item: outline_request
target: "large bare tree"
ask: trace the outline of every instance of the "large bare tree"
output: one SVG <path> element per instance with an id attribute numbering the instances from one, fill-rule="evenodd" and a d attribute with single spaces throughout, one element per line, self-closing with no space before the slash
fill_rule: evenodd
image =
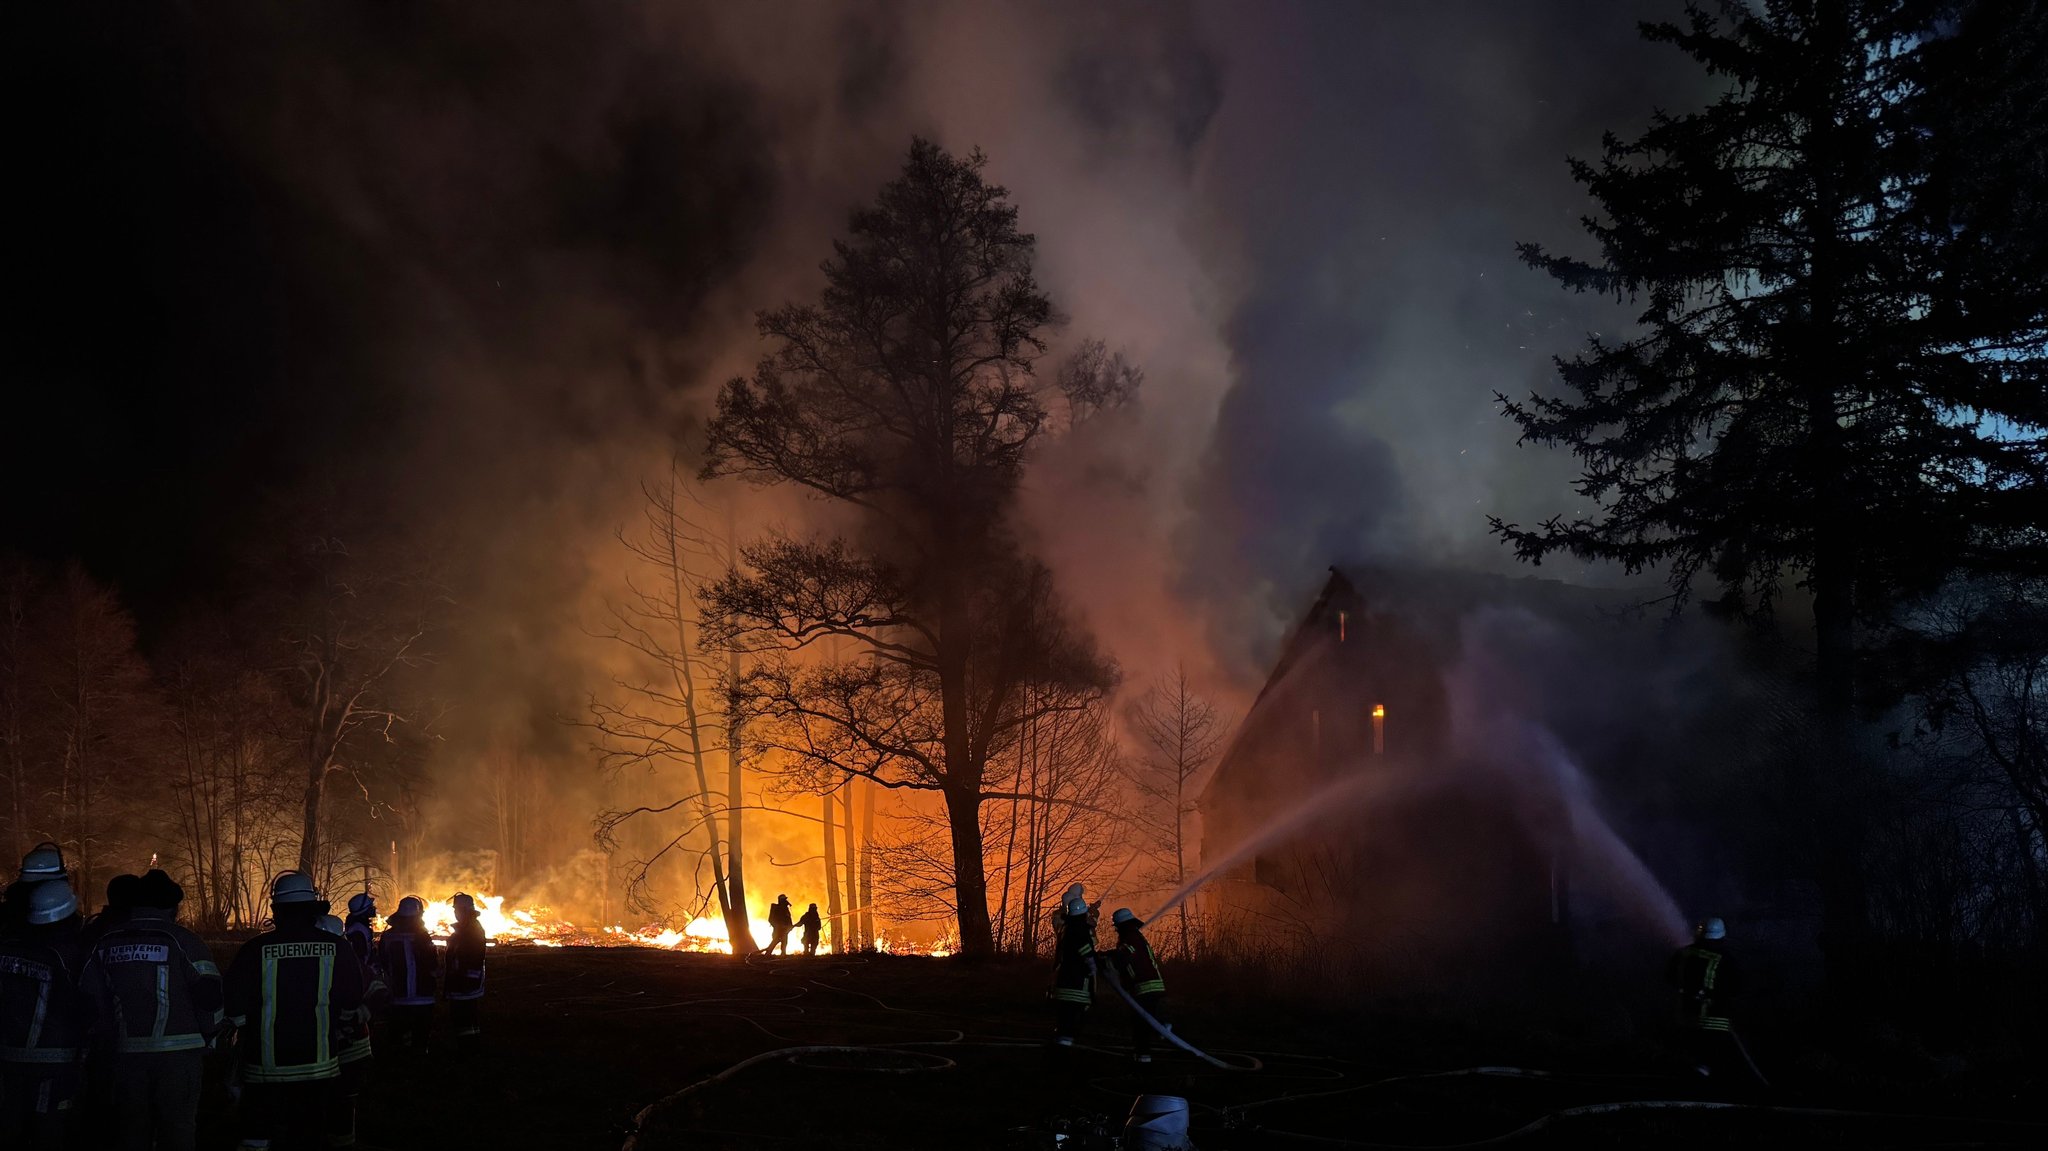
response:
<path id="1" fill-rule="evenodd" d="M 1005 189 L 984 180 L 981 153 L 958 157 L 917 139 L 899 176 L 854 217 L 823 268 L 826 285 L 815 303 L 789 304 L 760 316 L 760 330 L 774 347 L 750 378 L 732 379 L 719 394 L 704 473 L 804 488 L 854 514 L 845 536 L 762 539 L 742 549 L 743 566 L 711 589 L 704 617 L 721 642 L 762 656 L 745 681 L 767 717 L 763 737 L 811 768 L 865 775 L 884 786 L 932 789 L 945 801 L 958 886 L 955 896 L 963 952 L 992 951 L 980 825 L 988 762 L 1028 716 L 1022 687 L 1038 680 L 1101 690 L 1112 673 L 1090 646 L 1066 631 L 1044 569 L 1023 554 L 1007 525 L 1020 477 L 1047 417 L 1033 372 L 1054 314 L 1032 276 L 1033 236 L 1020 231 Z M 791 653 L 834 635 L 856 650 L 846 660 L 799 663 Z"/>
<path id="2" fill-rule="evenodd" d="M 628 825 L 652 826 L 677 812 L 686 813 L 681 823 L 662 823 L 651 850 L 628 865 L 628 900 L 651 911 L 651 870 L 673 852 L 694 850 L 712 874 L 708 902 L 715 902 L 737 957 L 754 950 L 743 870 L 741 709 L 733 661 L 722 681 L 693 631 L 698 617 L 699 573 L 719 566 L 716 546 L 689 513 L 699 508 L 672 459 L 662 479 L 643 484 L 642 516 L 638 529 L 618 535 L 633 565 L 624 599 L 610 606 L 611 623 L 604 635 L 638 654 L 637 670 L 617 678 L 613 695 L 591 699 L 588 725 L 596 731 L 603 765 L 614 773 L 630 767 L 655 774 L 665 767 L 681 767 L 695 786 L 669 801 L 619 806 L 599 814 L 599 842 L 611 851 Z M 713 789 L 710 762 L 721 754 L 727 771 L 723 794 Z"/>
<path id="3" fill-rule="evenodd" d="M 279 572 L 280 594 L 271 622 L 281 659 L 280 676 L 293 710 L 303 772 L 302 822 L 297 867 L 315 874 L 322 845 L 324 805 L 332 779 L 343 775 L 368 798 L 373 772 L 413 756 L 432 710 L 415 672 L 432 663 L 431 638 L 444 621 L 451 601 L 429 566 L 404 550 L 322 535 L 299 542 Z"/>
<path id="4" fill-rule="evenodd" d="M 1131 727 L 1141 745 L 1133 783 L 1146 802 L 1140 806 L 1138 820 L 1147 833 L 1156 879 L 1176 889 L 1187 880 L 1189 861 L 1188 822 L 1197 812 L 1195 779 L 1211 765 L 1229 730 L 1212 705 L 1193 690 L 1184 666 L 1176 666 L 1171 678 L 1151 688 L 1130 710 Z M 1191 955 L 1193 939 L 1186 901 L 1177 910 L 1177 932 L 1180 955 Z"/>

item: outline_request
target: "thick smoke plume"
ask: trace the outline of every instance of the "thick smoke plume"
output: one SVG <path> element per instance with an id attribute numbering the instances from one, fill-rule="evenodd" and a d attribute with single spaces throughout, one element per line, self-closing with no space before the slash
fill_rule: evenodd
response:
<path id="1" fill-rule="evenodd" d="M 123 60 L 155 60 L 183 77 L 195 152 L 253 193 L 231 242 L 268 268 L 277 332 L 260 374 L 298 398 L 278 409 L 296 443 L 281 484 L 338 492 L 449 555 L 465 628 L 441 668 L 456 697 L 435 770 L 450 847 L 488 842 L 485 791 L 508 759 L 542 764 L 554 811 L 594 810 L 602 789 L 581 734 L 560 724 L 623 667 L 593 634 L 621 584 L 616 528 L 633 518 L 641 481 L 685 453 L 714 386 L 758 357 L 752 313 L 816 290 L 816 267 L 848 211 L 892 175 L 913 133 L 958 151 L 981 147 L 1039 239 L 1039 274 L 1067 319 L 1046 371 L 1083 338 L 1099 336 L 1145 370 L 1141 403 L 1053 445 L 1030 478 L 1022 514 L 1072 604 L 1139 685 L 1177 662 L 1226 697 L 1257 685 L 1281 629 L 1309 599 L 1327 563 L 1375 557 L 1497 566 L 1482 516 L 1555 507 L 1559 466 L 1516 451 L 1489 398 L 1547 382 L 1549 356 L 1620 315 L 1599 302 L 1566 298 L 1512 261 L 1515 239 L 1568 240 L 1582 203 L 1561 161 L 1594 148 L 1600 128 L 1640 121 L 1667 60 L 1636 42 L 1633 21 L 1671 4 L 1487 0 L 1408 9 L 1397 5 L 698 4 L 190 6 L 121 31 Z M 739 523 L 801 530 L 813 506 L 759 493 L 734 493 Z M 756 846 L 782 860 L 810 855 L 811 824 L 769 825 Z M 565 821 L 548 834 L 550 866 L 566 869 L 588 830 Z"/>

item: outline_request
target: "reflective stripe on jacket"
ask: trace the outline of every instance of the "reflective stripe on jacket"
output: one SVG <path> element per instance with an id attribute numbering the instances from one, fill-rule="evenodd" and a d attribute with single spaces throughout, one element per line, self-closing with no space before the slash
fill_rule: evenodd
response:
<path id="1" fill-rule="evenodd" d="M 1093 930 L 1086 917 L 1077 917 L 1066 923 L 1056 948 L 1053 986 L 1048 995 L 1052 1000 L 1087 1005 L 1091 1003 L 1094 971 L 1094 951 Z"/>
<path id="2" fill-rule="evenodd" d="M 1115 954 L 1119 970 L 1129 985 L 1129 991 L 1135 996 L 1162 994 L 1166 990 L 1163 975 L 1155 954 L 1146 939 L 1137 930 L 1119 932 L 1119 944 Z"/>
<path id="3" fill-rule="evenodd" d="M 230 1018 L 243 1033 L 241 1044 L 244 1077 L 250 1083 L 280 1083 L 327 1079 L 339 1074 L 340 1048 L 353 1039 L 352 1026 L 360 1017 L 363 990 L 361 969 L 344 940 L 309 924 L 294 924 L 260 935 L 241 947 L 228 975 Z"/>
<path id="4" fill-rule="evenodd" d="M 89 1007 L 78 985 L 80 957 L 76 924 L 18 927 L 0 944 L 0 1062 L 58 1064 L 73 1063 L 83 1058 Z"/>
<path id="5" fill-rule="evenodd" d="M 391 1003 L 395 1006 L 430 1006 L 436 1001 L 436 971 L 438 960 L 432 940 L 421 926 L 415 924 L 405 927 L 387 927 L 379 942 L 378 955 L 384 981 L 391 993 Z"/>
<path id="6" fill-rule="evenodd" d="M 1723 951 L 1708 943 L 1697 943 L 1677 951 L 1670 962 L 1667 977 L 1679 992 L 1679 1017 L 1682 1024 L 1703 1030 L 1728 1031 L 1733 1027 L 1725 1012 L 1726 999 L 1732 988 L 1733 965 Z"/>
<path id="7" fill-rule="evenodd" d="M 487 938 L 481 925 L 476 919 L 458 920 L 453 929 L 446 948 L 443 989 L 444 997 L 452 1001 L 480 999 L 484 995 L 485 983 Z"/>
<path id="8" fill-rule="evenodd" d="M 80 988 L 93 1003 L 99 1045 L 117 1053 L 145 1053 L 202 1049 L 222 1026 L 222 977 L 206 945 L 191 932 L 177 924 L 168 910 L 135 908 L 124 921 L 101 935 L 85 958 L 80 977 Z"/>

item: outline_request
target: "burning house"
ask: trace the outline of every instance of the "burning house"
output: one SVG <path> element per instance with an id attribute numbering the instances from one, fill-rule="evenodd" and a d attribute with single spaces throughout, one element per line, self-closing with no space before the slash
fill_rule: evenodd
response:
<path id="1" fill-rule="evenodd" d="M 1635 593 L 1582 588 L 1548 580 L 1456 573 L 1334 568 L 1321 593 L 1287 638 L 1270 676 L 1200 796 L 1203 866 L 1221 869 L 1199 904 L 1219 942 L 1289 939 L 1294 947 L 1340 944 L 1380 971 L 1433 970 L 1445 957 L 1562 952 L 1570 946 L 1575 874 L 1592 862 L 1601 872 L 1593 900 L 1604 910 L 1635 897 L 1664 903 L 1647 916 L 1669 921 L 1669 898 L 1616 889 L 1649 876 L 1617 877 L 1616 857 L 1636 858 L 1604 822 L 1553 731 L 1572 733 L 1571 745 L 1609 759 L 1668 753 L 1683 724 L 1574 722 L 1623 712 L 1659 713 L 1673 702 L 1627 668 L 1646 666 L 1673 637 Z M 1640 730 L 1652 730 L 1656 751 L 1642 744 Z"/>

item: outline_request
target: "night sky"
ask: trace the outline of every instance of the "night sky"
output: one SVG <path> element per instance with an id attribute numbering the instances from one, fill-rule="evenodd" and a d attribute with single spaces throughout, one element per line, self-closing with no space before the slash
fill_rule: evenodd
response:
<path id="1" fill-rule="evenodd" d="M 1555 506 L 1563 497 L 1561 462 L 1516 450 L 1489 397 L 1547 382 L 1550 356 L 1620 315 L 1516 265 L 1515 240 L 1572 245 L 1585 202 L 1562 163 L 1699 84 L 1674 52 L 1638 44 L 1633 22 L 1676 4 L 1559 2 L 1430 5 L 1075 6 L 1053 21 L 1022 5 L 970 21 L 917 5 L 815 4 L 791 22 L 674 5 L 567 5 L 507 14 L 446 5 L 144 6 L 116 18 L 63 5 L 32 5 L 9 38 L 17 295 L 6 319 L 5 541 L 38 559 L 76 558 L 122 588 L 148 630 L 196 602 L 233 595 L 247 549 L 339 502 L 374 521 L 441 535 L 479 558 L 477 600 L 543 612 L 579 594 L 578 577 L 531 558 L 561 525 L 614 522 L 621 479 L 599 461 L 655 459 L 692 426 L 714 385 L 755 356 L 751 312 L 815 288 L 814 267 L 846 211 L 886 178 L 913 132 L 961 150 L 980 144 L 1040 238 L 1040 275 L 1070 318 L 1068 336 L 1101 335 L 1147 368 L 1149 390 L 1128 499 L 1103 501 L 1099 524 L 1051 529 L 1045 548 L 1078 600 L 1177 601 L 1203 612 L 1224 662 L 1255 658 L 1329 561 L 1391 557 L 1499 568 L 1507 561 L 1483 535 L 1484 513 Z M 1045 504 L 1087 496 L 1051 474 L 1036 488 Z"/>

